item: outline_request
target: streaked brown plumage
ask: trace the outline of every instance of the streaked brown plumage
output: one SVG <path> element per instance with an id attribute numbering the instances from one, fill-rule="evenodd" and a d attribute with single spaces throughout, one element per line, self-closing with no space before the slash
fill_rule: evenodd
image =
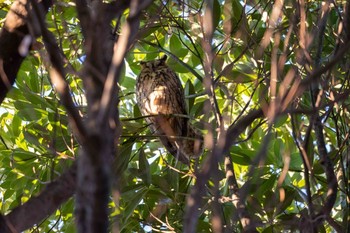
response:
<path id="1" fill-rule="evenodd" d="M 189 165 L 189 159 L 198 157 L 201 154 L 203 145 L 203 136 L 191 126 L 188 118 L 178 115 L 187 115 L 184 91 L 179 78 L 174 71 L 169 68 L 165 62 L 167 57 L 165 55 L 163 58 L 153 61 L 141 62 L 142 67 L 141 72 L 136 81 L 136 95 L 138 105 L 143 116 L 150 116 L 145 119 L 149 125 L 152 132 L 160 137 L 160 140 L 167 150 L 180 161 Z"/>

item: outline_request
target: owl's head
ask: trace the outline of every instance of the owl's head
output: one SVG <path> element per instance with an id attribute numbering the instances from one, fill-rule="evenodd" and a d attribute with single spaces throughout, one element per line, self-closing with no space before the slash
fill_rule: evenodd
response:
<path id="1" fill-rule="evenodd" d="M 165 66 L 166 64 L 167 56 L 165 55 L 161 58 L 156 60 L 150 61 L 141 61 L 140 64 L 142 68 L 143 69 L 148 68 L 152 70 L 154 70 L 154 68 L 159 68 L 157 67 Z"/>

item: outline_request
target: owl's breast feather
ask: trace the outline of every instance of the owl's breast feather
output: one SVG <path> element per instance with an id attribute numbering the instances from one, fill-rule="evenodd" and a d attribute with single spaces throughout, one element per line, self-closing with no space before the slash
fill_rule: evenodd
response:
<path id="1" fill-rule="evenodd" d="M 157 86 L 153 91 L 145 93 L 145 98 L 141 100 L 143 103 L 148 112 L 148 114 L 168 114 L 169 110 L 166 101 L 166 91 L 167 87 L 165 86 Z"/>

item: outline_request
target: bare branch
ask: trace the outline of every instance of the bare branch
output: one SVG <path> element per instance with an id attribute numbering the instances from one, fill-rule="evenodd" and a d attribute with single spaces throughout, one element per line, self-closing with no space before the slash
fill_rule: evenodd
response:
<path id="1" fill-rule="evenodd" d="M 205 75 L 203 81 L 204 88 L 209 97 L 211 108 L 214 113 L 218 130 L 218 141 L 222 141 L 226 132 L 225 131 L 221 114 L 215 94 L 215 90 L 213 72 L 213 63 L 214 55 L 212 46 L 212 42 L 214 30 L 213 13 L 214 15 L 213 6 L 213 0 L 209 0 L 205 1 L 206 5 L 202 25 L 201 25 L 203 34 L 202 45 L 204 52 L 204 59 L 203 67 Z M 207 159 L 212 161 L 210 171 L 205 174 L 198 174 L 196 182 L 198 189 L 195 197 L 191 196 L 187 201 L 188 205 L 201 206 L 201 199 L 204 195 L 204 186 L 211 176 L 215 182 L 214 199 L 212 203 L 213 215 L 211 220 L 213 231 L 219 233 L 223 231 L 222 226 L 223 220 L 219 211 L 220 209 L 218 201 L 220 195 L 218 186 L 219 182 L 218 177 L 218 162 L 221 154 L 215 152 L 220 145 L 214 141 L 214 129 L 209 129 L 210 133 L 206 135 L 206 140 L 210 141 L 215 146 L 212 148 L 208 148 L 213 151 L 209 155 L 209 159 Z M 184 224 L 184 232 L 194 232 L 198 216 L 189 214 L 191 211 L 187 210 Z M 211 112 L 208 108 L 207 113 Z"/>
<path id="2" fill-rule="evenodd" d="M 121 35 L 118 40 L 114 47 L 114 54 L 112 59 L 112 63 L 109 69 L 106 81 L 104 87 L 103 94 L 101 98 L 99 113 L 97 118 L 98 122 L 104 122 L 110 113 L 112 106 L 116 104 L 115 100 L 112 96 L 116 96 L 116 83 L 118 82 L 122 67 L 124 58 L 129 46 L 134 40 L 138 30 L 139 26 L 139 22 L 138 15 L 142 9 L 146 6 L 144 1 L 144 3 L 140 5 L 135 3 L 129 7 L 131 12 L 126 24 L 123 26 Z M 145 1 L 149 4 L 153 1 Z"/>
<path id="3" fill-rule="evenodd" d="M 90 27 L 91 21 L 91 12 L 89 8 L 88 3 L 86 0 L 76 0 L 76 7 L 78 15 L 79 21 L 80 19 L 80 24 L 82 31 L 83 36 L 86 38 L 87 36 L 88 31 Z"/>
<path id="4" fill-rule="evenodd" d="M 335 175 L 334 170 L 333 164 L 329 157 L 326 147 L 325 136 L 324 136 L 322 119 L 317 111 L 312 118 L 311 122 L 313 122 L 316 138 L 317 146 L 320 158 L 320 162 L 324 169 L 326 175 L 328 187 L 327 195 L 326 200 L 322 209 L 320 213 L 315 216 L 316 222 L 316 226 L 324 221 L 330 214 L 334 204 L 336 200 L 337 192 L 337 180 Z M 316 38 L 316 42 L 317 50 L 315 58 L 315 68 L 320 67 L 321 61 L 321 57 L 323 46 L 323 41 L 325 34 L 325 30 L 327 19 L 329 14 L 331 1 L 326 1 L 323 5 L 320 14 L 320 19 L 318 25 L 318 35 Z M 322 101 L 323 91 L 318 89 L 318 82 L 314 82 L 311 86 L 311 96 L 313 107 L 318 107 Z M 311 229 L 313 229 L 313 224 L 311 224 Z"/>
<path id="5" fill-rule="evenodd" d="M 222 159 L 225 154 L 228 154 L 230 149 L 232 145 L 237 139 L 242 132 L 255 120 L 263 116 L 263 111 L 260 109 L 249 112 L 245 117 L 242 118 L 233 125 L 230 126 L 225 134 L 217 144 L 222 146 L 214 148 L 212 154 L 204 163 L 201 170 L 197 176 L 197 181 L 193 188 L 190 196 L 187 200 L 187 207 L 184 218 L 184 227 L 186 227 L 183 232 L 195 232 L 197 221 L 200 213 L 199 210 L 201 206 L 202 198 L 205 191 L 205 186 L 207 182 L 212 175 L 212 172 L 216 170 L 212 166 L 217 166 L 218 162 Z"/>
<path id="6" fill-rule="evenodd" d="M 225 165 L 226 179 L 229 187 L 230 195 L 231 196 L 233 205 L 236 207 L 237 213 L 234 215 L 237 215 L 241 223 L 244 232 L 257 232 L 247 210 L 246 206 L 244 202 L 239 195 L 239 189 L 235 175 L 234 168 L 230 156 L 225 156 Z"/>

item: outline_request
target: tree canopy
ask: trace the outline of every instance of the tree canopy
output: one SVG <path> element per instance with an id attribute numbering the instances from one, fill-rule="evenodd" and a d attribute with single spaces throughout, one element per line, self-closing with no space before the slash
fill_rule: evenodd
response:
<path id="1" fill-rule="evenodd" d="M 350 90 L 350 1 L 216 0 L 172 1 L 130 0 L 85 1 L 17 0 L 0 2 L 1 33 L 0 37 L 0 232 L 187 232 L 350 232 L 350 184 L 349 180 Z M 165 150 L 158 137 L 151 132 L 136 103 L 135 91 L 136 79 L 141 69 L 140 62 L 158 59 L 164 55 L 168 56 L 167 64 L 178 74 L 185 90 L 188 118 L 194 126 L 203 133 L 205 149 L 200 158 L 192 160 L 189 166 L 178 161 Z"/>

